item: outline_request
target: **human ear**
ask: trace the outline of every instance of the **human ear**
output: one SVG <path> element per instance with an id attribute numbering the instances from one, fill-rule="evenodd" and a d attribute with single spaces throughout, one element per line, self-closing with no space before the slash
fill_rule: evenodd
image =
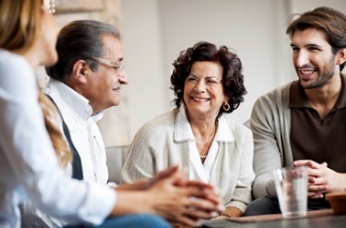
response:
<path id="1" fill-rule="evenodd" d="M 75 62 L 72 69 L 72 77 L 76 80 L 83 84 L 87 82 L 88 73 L 90 69 L 85 60 L 79 60 Z"/>
<path id="2" fill-rule="evenodd" d="M 337 56 L 336 64 L 339 65 L 343 64 L 346 60 L 346 48 L 342 48 L 338 51 Z"/>

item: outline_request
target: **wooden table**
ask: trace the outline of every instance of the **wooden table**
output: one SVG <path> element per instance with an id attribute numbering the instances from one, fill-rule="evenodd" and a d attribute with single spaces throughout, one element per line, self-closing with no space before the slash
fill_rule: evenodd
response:
<path id="1" fill-rule="evenodd" d="M 278 228 L 282 227 L 287 228 L 297 228 L 301 227 L 306 228 L 346 228 L 346 215 L 334 215 L 332 210 L 320 210 L 318 211 L 309 211 L 306 217 L 298 218 L 287 219 L 283 219 L 281 214 L 277 214 L 256 216 L 251 216 L 245 217 L 216 220 L 205 221 L 202 226 L 206 228 L 214 228 L 218 227 L 233 228 L 233 227 L 240 228 Z"/>

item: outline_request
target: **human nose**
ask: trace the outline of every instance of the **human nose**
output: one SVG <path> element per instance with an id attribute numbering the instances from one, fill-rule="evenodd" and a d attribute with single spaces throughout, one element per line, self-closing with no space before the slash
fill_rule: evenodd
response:
<path id="1" fill-rule="evenodd" d="M 200 93 L 201 93 L 205 92 L 206 88 L 206 84 L 205 84 L 204 80 L 199 79 L 196 84 L 194 90 Z"/>
<path id="2" fill-rule="evenodd" d="M 128 84 L 128 79 L 127 74 L 125 70 L 126 69 L 122 69 L 118 74 L 119 79 L 120 83 L 124 84 Z"/>
<path id="3" fill-rule="evenodd" d="M 302 50 L 300 50 L 300 51 L 294 54 L 294 58 L 295 64 L 297 67 L 301 67 L 308 63 L 309 63 L 309 58 L 308 53 Z"/>

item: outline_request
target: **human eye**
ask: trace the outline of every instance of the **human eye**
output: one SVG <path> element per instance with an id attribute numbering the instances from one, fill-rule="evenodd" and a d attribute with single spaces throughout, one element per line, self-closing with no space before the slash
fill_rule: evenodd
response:
<path id="1" fill-rule="evenodd" d="M 111 66 L 113 69 L 117 71 L 123 68 L 123 64 L 120 62 L 111 62 Z"/>
<path id="2" fill-rule="evenodd" d="M 215 84 L 219 83 L 215 80 L 211 80 L 210 79 L 206 80 L 206 83 L 209 84 Z"/>
<path id="3" fill-rule="evenodd" d="M 206 81 L 207 84 L 217 84 L 220 82 L 215 78 L 207 78 Z"/>
<path id="4" fill-rule="evenodd" d="M 120 66 L 120 64 L 116 62 L 111 62 L 111 64 L 114 69 L 118 69 Z"/>
<path id="5" fill-rule="evenodd" d="M 196 78 L 192 76 L 188 76 L 186 80 L 190 82 L 194 82 L 198 80 Z"/>
<path id="6" fill-rule="evenodd" d="M 310 51 L 320 51 L 321 49 L 316 46 L 312 46 L 308 48 Z"/>
<path id="7" fill-rule="evenodd" d="M 299 48 L 297 47 L 291 47 L 293 52 L 298 52 L 299 50 Z"/>

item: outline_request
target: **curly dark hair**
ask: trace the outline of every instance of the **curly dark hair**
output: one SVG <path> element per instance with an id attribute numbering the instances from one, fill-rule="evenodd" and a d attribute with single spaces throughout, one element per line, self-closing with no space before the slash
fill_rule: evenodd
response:
<path id="1" fill-rule="evenodd" d="M 214 44 L 202 41 L 197 43 L 192 47 L 180 52 L 180 54 L 177 59 L 173 63 L 174 68 L 170 79 L 171 81 L 171 89 L 173 90 L 176 97 L 173 101 L 177 107 L 180 107 L 183 99 L 184 91 L 184 86 L 186 78 L 189 76 L 192 64 L 198 61 L 207 61 L 219 63 L 223 69 L 223 73 L 221 82 L 224 90 L 224 95 L 228 97 L 228 102 L 231 108 L 226 112 L 221 106 L 218 117 L 224 112 L 230 113 L 239 107 L 240 103 L 244 101 L 243 94 L 244 96 L 247 92 L 244 85 L 244 77 L 242 73 L 243 70 L 241 61 L 236 54 L 231 52 L 226 46 L 220 46 L 219 48 Z"/>

